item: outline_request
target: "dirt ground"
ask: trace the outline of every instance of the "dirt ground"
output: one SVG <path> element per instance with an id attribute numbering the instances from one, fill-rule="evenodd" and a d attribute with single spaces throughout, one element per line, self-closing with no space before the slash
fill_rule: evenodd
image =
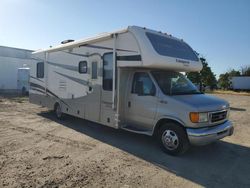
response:
<path id="1" fill-rule="evenodd" d="M 169 156 L 162 152 L 153 138 L 110 128 L 77 118 L 69 117 L 63 121 L 56 120 L 53 114 L 46 109 L 29 103 L 27 98 L 12 98 L 0 97 L 0 187 L 127 187 L 224 187 L 250 187 L 250 96 L 225 95 L 217 95 L 227 100 L 231 103 L 231 119 L 235 126 L 235 134 L 213 144 L 202 147 L 193 147 L 184 155 L 177 157 Z"/>

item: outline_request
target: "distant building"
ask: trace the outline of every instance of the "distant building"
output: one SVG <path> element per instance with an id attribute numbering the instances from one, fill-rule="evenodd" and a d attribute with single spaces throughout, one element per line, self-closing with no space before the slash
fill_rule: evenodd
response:
<path id="1" fill-rule="evenodd" d="M 29 68 L 31 64 L 33 61 L 31 57 L 32 50 L 30 50 L 15 48 L 10 47 L 0 46 L 0 92 L 14 92 L 18 91 L 18 87 L 20 91 L 20 86 L 18 86 L 18 69 L 21 68 Z"/>
<path id="2" fill-rule="evenodd" d="M 232 85 L 231 85 L 233 90 L 250 90 L 250 76 L 234 76 L 236 77 L 232 77 L 231 81 Z"/>

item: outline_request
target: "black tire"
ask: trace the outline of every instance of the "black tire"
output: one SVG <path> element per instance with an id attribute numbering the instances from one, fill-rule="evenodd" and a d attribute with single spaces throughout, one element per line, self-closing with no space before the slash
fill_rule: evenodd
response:
<path id="1" fill-rule="evenodd" d="M 172 122 L 166 122 L 168 123 L 164 123 L 160 128 L 158 134 L 158 141 L 160 145 L 164 152 L 165 152 L 168 154 L 176 156 L 177 155 L 182 154 L 187 151 L 190 146 L 189 141 L 186 134 L 185 129 L 180 125 L 176 123 Z"/>
<path id="2" fill-rule="evenodd" d="M 61 109 L 61 107 L 59 103 L 57 103 L 56 102 L 54 111 L 57 119 L 62 120 L 64 117 L 64 115 Z"/>

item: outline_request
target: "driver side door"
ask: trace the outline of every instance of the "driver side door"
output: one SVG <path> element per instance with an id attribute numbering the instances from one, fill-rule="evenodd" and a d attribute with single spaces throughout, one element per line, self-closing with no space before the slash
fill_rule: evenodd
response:
<path id="1" fill-rule="evenodd" d="M 137 128 L 147 130 L 151 130 L 156 113 L 157 109 L 157 102 L 156 89 L 155 85 L 150 76 L 147 72 L 135 72 L 133 76 L 132 83 L 129 88 L 127 97 L 126 116 L 126 120 L 129 125 Z"/>

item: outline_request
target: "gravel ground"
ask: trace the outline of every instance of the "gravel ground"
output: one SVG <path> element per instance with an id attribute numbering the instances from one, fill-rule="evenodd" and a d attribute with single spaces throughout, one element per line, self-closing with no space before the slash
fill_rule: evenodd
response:
<path id="1" fill-rule="evenodd" d="M 29 103 L 26 98 L 10 98 L 0 97 L 0 187 L 205 187 L 250 187 L 250 96 L 218 95 L 218 97 L 228 100 L 232 108 L 230 116 L 235 126 L 235 134 L 222 140 L 204 147 L 193 147 L 184 155 L 177 157 L 169 156 L 162 152 L 153 138 L 110 128 L 77 118 L 69 117 L 63 121 L 56 120 L 53 114 L 46 109 Z"/>

